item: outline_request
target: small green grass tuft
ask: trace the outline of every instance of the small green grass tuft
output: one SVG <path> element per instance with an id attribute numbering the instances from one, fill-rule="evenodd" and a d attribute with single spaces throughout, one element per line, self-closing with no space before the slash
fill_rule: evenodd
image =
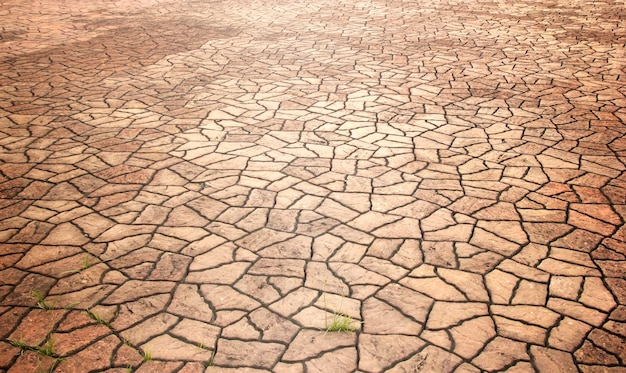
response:
<path id="1" fill-rule="evenodd" d="M 35 290 L 31 290 L 31 294 L 37 301 L 36 306 L 44 310 L 52 310 L 55 308 L 53 304 L 46 301 L 44 296 L 39 293 Z"/>
<path id="2" fill-rule="evenodd" d="M 332 312 L 332 319 L 329 323 L 328 313 L 325 313 L 325 332 L 353 332 L 357 329 L 353 325 L 353 319 L 349 316 L 341 312 L 342 305 L 343 301 L 343 296 L 339 305 L 339 311 Z M 326 298 L 326 293 L 325 289 L 326 283 L 326 279 L 324 282 L 324 291 L 322 295 L 324 303 L 324 308 L 328 309 Z"/>
<path id="3" fill-rule="evenodd" d="M 144 362 L 151 361 L 152 359 L 152 355 L 151 351 L 147 350 L 143 350 L 143 360 Z"/>
<path id="4" fill-rule="evenodd" d="M 45 344 L 37 349 L 40 354 L 47 356 L 53 356 L 55 355 L 54 350 L 54 343 L 52 339 L 50 338 Z"/>
<path id="5" fill-rule="evenodd" d="M 18 340 L 12 340 L 10 339 L 4 340 L 13 346 L 19 348 L 22 352 L 27 351 L 33 351 L 45 356 L 56 358 L 53 367 L 57 365 L 61 360 L 59 356 L 54 350 L 54 342 L 52 338 L 49 338 L 45 344 L 41 346 L 34 345 L 30 345 L 26 343 L 21 338 Z"/>
<path id="6" fill-rule="evenodd" d="M 88 269 L 90 266 L 90 257 L 89 255 L 85 255 L 85 257 L 83 259 L 83 269 Z"/>
<path id="7" fill-rule="evenodd" d="M 31 346 L 29 346 L 25 343 L 24 343 L 22 338 L 18 339 L 20 340 L 7 340 L 9 344 L 10 344 L 15 347 L 18 348 L 23 351 L 27 350 Z"/>
<path id="8" fill-rule="evenodd" d="M 107 321 L 103 319 L 96 313 L 88 309 L 86 311 L 89 317 L 96 321 L 98 323 L 105 326 L 110 327 L 110 323 Z"/>
<path id="9" fill-rule="evenodd" d="M 328 332 L 353 332 L 356 328 L 352 325 L 352 321 L 353 321 L 351 317 L 343 314 L 338 313 L 334 313 L 332 318 L 332 322 L 328 323 L 328 318 L 327 321 L 325 330 Z"/>

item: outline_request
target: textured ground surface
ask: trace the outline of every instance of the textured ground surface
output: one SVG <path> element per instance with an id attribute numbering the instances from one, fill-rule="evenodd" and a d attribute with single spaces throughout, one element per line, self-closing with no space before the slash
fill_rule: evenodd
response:
<path id="1" fill-rule="evenodd" d="M 626 372 L 626 124 L 626 9 L 620 1 L 391 0 L 63 1 L 1 0 L 0 13 L 0 371 L 127 372 L 273 371 L 278 372 Z M 322 332 L 334 319 L 351 321 L 354 332 Z"/>

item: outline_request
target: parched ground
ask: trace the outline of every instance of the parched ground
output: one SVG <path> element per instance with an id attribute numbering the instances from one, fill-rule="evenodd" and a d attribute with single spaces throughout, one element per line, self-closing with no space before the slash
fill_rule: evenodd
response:
<path id="1" fill-rule="evenodd" d="M 0 0 L 0 372 L 379 372 L 553 372 L 626 373 L 626 8 L 623 1 L 540 0 L 209 0 Z"/>

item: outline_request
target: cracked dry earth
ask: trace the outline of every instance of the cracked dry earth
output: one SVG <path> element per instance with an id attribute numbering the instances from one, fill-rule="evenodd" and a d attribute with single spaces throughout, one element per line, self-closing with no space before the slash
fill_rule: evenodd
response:
<path id="1" fill-rule="evenodd" d="M 117 1 L 4 0 L 0 1 L 0 372 L 264 372 L 626 372 L 626 96 L 626 9 L 621 1 L 388 0 Z M 334 320 L 350 322 L 353 332 L 323 332 Z"/>

